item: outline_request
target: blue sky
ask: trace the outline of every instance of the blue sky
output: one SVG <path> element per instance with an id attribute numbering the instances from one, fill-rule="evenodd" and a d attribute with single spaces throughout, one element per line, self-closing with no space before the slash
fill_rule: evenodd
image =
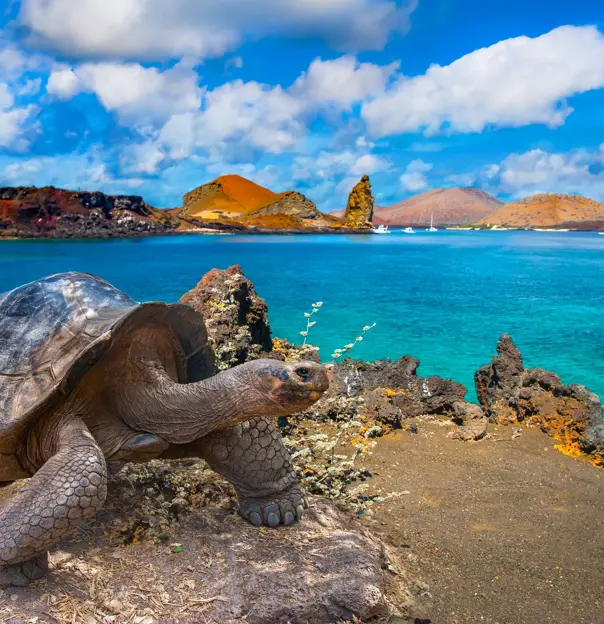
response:
<path id="1" fill-rule="evenodd" d="M 7 0 L 0 7 L 0 185 L 46 185 L 142 195 L 157 207 L 179 206 L 183 193 L 224 173 L 238 173 L 277 191 L 293 188 L 304 193 L 326 211 L 344 207 L 349 190 L 364 172 L 370 174 L 378 204 L 388 205 L 430 188 L 473 185 L 506 200 L 541 192 L 578 193 L 604 201 L 604 10 L 600 1 L 492 0 L 261 0 Z"/>

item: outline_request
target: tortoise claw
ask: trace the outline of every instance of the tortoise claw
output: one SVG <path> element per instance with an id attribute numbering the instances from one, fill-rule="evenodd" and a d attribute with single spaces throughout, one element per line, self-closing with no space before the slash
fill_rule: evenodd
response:
<path id="1" fill-rule="evenodd" d="M 301 519 L 304 508 L 308 508 L 308 503 L 306 493 L 300 485 L 296 484 L 288 490 L 266 497 L 240 496 L 240 514 L 255 526 L 263 525 L 275 528 L 281 524 L 290 525 Z"/>

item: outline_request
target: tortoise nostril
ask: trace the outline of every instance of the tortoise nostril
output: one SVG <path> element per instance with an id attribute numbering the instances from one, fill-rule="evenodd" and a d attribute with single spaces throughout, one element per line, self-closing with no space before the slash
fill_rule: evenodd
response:
<path id="1" fill-rule="evenodd" d="M 307 381 L 312 375 L 312 371 L 310 368 L 306 367 L 302 366 L 304 367 L 300 367 L 296 368 L 295 372 L 302 380 Z"/>

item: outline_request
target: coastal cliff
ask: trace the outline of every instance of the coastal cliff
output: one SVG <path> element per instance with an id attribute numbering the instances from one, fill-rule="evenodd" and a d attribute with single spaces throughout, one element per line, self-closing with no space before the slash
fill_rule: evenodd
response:
<path id="1" fill-rule="evenodd" d="M 0 188 L 0 236 L 5 238 L 54 237 L 60 238 L 75 237 L 80 238 L 122 236 L 138 236 L 171 232 L 179 226 L 179 221 L 167 212 L 156 209 L 148 204 L 139 196 L 109 195 L 99 192 L 83 192 L 60 189 L 50 186 L 41 188 L 31 187 L 8 187 Z"/>

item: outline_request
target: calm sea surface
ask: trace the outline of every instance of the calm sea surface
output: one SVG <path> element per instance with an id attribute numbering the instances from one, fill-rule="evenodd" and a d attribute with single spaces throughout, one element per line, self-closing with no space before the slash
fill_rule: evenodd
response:
<path id="1" fill-rule="evenodd" d="M 466 384 L 473 399 L 473 372 L 490 360 L 500 333 L 510 332 L 523 354 L 526 364 L 556 371 L 566 383 L 582 383 L 604 398 L 604 236 L 590 233 L 482 232 L 443 231 L 432 233 L 350 236 L 200 236 L 196 235 L 101 241 L 0 241 L 0 293 L 52 273 L 75 270 L 99 274 L 137 300 L 175 301 L 210 269 L 239 263 L 268 303 L 273 334 L 298 342 L 312 302 L 324 301 L 308 339 L 319 346 L 325 360 L 335 348 L 353 341 L 364 325 L 378 323 L 352 353 L 362 359 L 397 358 L 408 353 L 421 359 L 421 375 L 439 374 Z"/>

